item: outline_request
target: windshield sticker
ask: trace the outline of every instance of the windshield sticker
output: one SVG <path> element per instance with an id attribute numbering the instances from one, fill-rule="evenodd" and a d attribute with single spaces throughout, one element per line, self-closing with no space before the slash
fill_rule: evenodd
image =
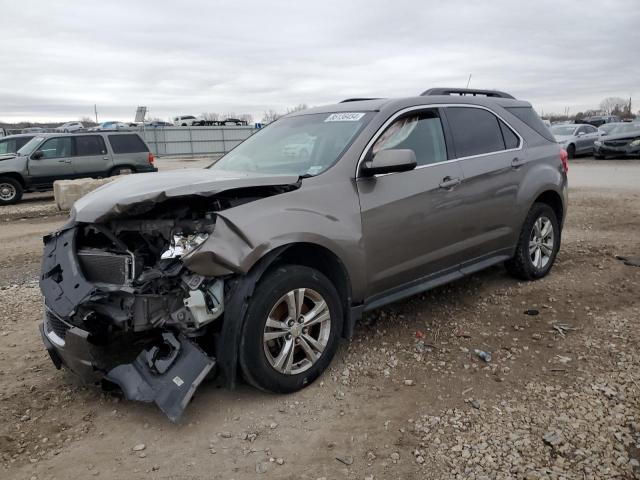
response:
<path id="1" fill-rule="evenodd" d="M 334 113 L 328 116 L 325 120 L 325 122 L 351 121 L 359 121 L 366 113 L 350 112 L 346 112 L 344 113 Z"/>
<path id="2" fill-rule="evenodd" d="M 322 165 L 315 165 L 317 166 L 312 166 L 308 169 L 307 174 L 310 175 L 316 175 L 322 171 L 323 167 Z"/>

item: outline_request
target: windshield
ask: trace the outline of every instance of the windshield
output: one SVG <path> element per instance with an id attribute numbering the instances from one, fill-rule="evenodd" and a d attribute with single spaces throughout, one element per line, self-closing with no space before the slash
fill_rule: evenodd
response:
<path id="1" fill-rule="evenodd" d="M 26 143 L 23 147 L 19 149 L 17 153 L 24 156 L 29 156 L 35 149 L 44 139 L 44 137 L 36 136 Z"/>
<path id="2" fill-rule="evenodd" d="M 558 136 L 568 136 L 573 135 L 576 128 L 575 126 L 571 125 L 557 125 L 550 127 L 550 131 L 555 135 Z"/>
<path id="3" fill-rule="evenodd" d="M 345 112 L 302 115 L 282 118 L 254 134 L 214 164 L 208 168 L 218 170 L 267 174 L 280 174 L 306 176 L 314 176 L 323 172 L 333 165 L 368 121 L 371 116 L 361 112 Z"/>

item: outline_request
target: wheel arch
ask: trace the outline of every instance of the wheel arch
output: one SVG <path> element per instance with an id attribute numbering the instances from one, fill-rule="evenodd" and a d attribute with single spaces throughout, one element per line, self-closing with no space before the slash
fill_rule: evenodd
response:
<path id="1" fill-rule="evenodd" d="M 26 183 L 23 176 L 20 174 L 16 172 L 8 172 L 4 173 L 0 173 L 0 178 L 10 178 L 15 180 L 19 182 L 23 189 L 26 189 Z"/>
<path id="2" fill-rule="evenodd" d="M 565 213 L 564 210 L 564 206 L 562 198 L 555 190 L 545 190 L 536 197 L 533 203 L 543 203 L 549 205 L 553 210 L 556 215 L 559 225 L 562 225 L 563 223 Z"/>

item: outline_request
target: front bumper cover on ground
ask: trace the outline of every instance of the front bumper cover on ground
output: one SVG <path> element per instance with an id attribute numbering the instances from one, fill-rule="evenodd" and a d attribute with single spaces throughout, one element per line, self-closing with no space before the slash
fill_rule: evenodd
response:
<path id="1" fill-rule="evenodd" d="M 95 383 L 103 379 L 111 382 L 119 386 L 127 399 L 145 402 L 155 402 L 162 411 L 174 422 L 178 420 L 191 399 L 196 389 L 215 365 L 215 360 L 207 355 L 193 342 L 184 336 L 166 332 L 162 336 L 163 343 L 141 351 L 133 362 L 117 365 L 104 371 L 99 362 L 101 348 L 92 345 L 88 339 L 89 333 L 77 327 L 70 328 L 62 339 L 50 330 L 46 317 L 39 327 L 44 344 L 55 366 L 59 369 L 64 366 L 86 383 Z"/>

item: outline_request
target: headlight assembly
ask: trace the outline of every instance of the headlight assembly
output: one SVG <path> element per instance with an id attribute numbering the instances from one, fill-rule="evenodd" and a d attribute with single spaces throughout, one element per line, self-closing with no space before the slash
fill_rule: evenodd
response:
<path id="1" fill-rule="evenodd" d="M 640 138 L 633 140 L 630 144 L 630 146 L 635 147 L 640 146 Z"/>
<path id="2" fill-rule="evenodd" d="M 209 233 L 196 233 L 188 235 L 178 233 L 173 235 L 171 243 L 165 251 L 161 254 L 161 259 L 167 259 L 180 258 L 185 256 L 201 245 L 208 237 Z"/>

